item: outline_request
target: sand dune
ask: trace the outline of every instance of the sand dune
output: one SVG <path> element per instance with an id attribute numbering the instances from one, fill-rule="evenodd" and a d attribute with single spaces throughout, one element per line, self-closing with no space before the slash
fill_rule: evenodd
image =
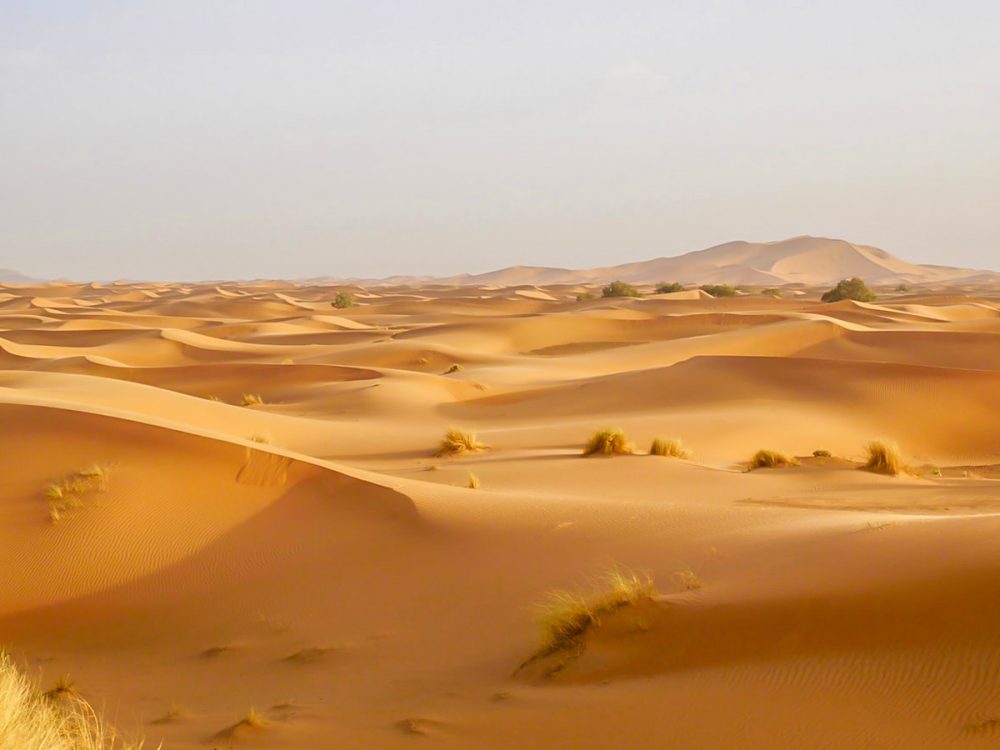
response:
<path id="1" fill-rule="evenodd" d="M 905 264 L 873 248 L 800 237 L 766 245 L 731 243 L 683 260 L 707 281 L 804 284 L 805 294 L 714 299 L 697 290 L 631 299 L 576 299 L 582 288 L 606 274 L 634 280 L 684 279 L 671 260 L 584 273 L 529 269 L 437 285 L 355 288 L 356 307 L 334 309 L 335 288 L 313 283 L 0 285 L 0 643 L 46 684 L 65 674 L 120 726 L 167 748 L 411 747 L 415 742 L 455 748 L 990 747 L 1000 736 L 1000 545 L 1000 450 L 994 416 L 1000 409 L 1000 293 L 987 282 Z M 539 644 L 531 609 L 553 588 L 574 590 L 615 564 L 650 573 L 659 593 L 599 618 L 581 637 L 580 648 L 518 669 Z M 881 292 L 876 303 L 819 303 L 816 278 L 851 273 L 887 280 L 920 277 L 920 289 Z M 862 471 L 867 440 L 898 440 L 907 469 L 897 477 Z M 584 441 L 604 426 L 624 428 L 637 454 L 583 459 Z M 446 428 L 472 429 L 489 449 L 448 457 L 434 455 Z M 745 471 L 749 459 L 761 447 L 799 458 L 794 468 Z M 686 460 L 645 455 L 652 439 L 679 437 L 693 454 Z M 252 706 L 264 723 L 244 720 Z"/>

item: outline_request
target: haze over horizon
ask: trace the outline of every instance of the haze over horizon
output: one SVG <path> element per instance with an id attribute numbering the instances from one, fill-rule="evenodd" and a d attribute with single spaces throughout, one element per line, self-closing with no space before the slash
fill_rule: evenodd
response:
<path id="1" fill-rule="evenodd" d="M 757 3 L 556 2 L 547 4 L 432 2 L 155 3 L 11 2 L 0 8 L 0 219 L 4 230 L 0 266 L 38 277 L 159 279 L 353 277 L 477 273 L 517 264 L 585 268 L 679 254 L 738 239 L 770 241 L 807 233 L 879 247 L 910 262 L 998 269 L 996 199 L 1000 192 L 1000 49 L 994 44 L 1000 6 L 970 0 L 933 8 L 886 1 L 811 4 Z"/>

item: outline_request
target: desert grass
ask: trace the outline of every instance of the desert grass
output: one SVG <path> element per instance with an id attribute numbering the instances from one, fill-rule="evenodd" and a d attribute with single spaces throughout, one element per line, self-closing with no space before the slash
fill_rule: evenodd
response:
<path id="1" fill-rule="evenodd" d="M 685 448 L 680 440 L 676 438 L 668 439 L 655 438 L 652 442 L 651 446 L 649 450 L 649 454 L 654 456 L 671 457 L 685 459 L 690 457 L 690 452 Z"/>
<path id="2" fill-rule="evenodd" d="M 0 652 L 0 750 L 140 750 L 142 743 L 130 743 L 123 740 L 70 684 L 63 685 L 65 689 L 40 693 L 37 688 L 16 666 L 6 653 Z"/>
<path id="3" fill-rule="evenodd" d="M 247 714 L 239 723 L 244 726 L 257 729 L 265 728 L 268 724 L 268 722 L 254 707 L 250 707 Z"/>
<path id="4" fill-rule="evenodd" d="M 47 486 L 43 493 L 49 504 L 48 516 L 51 522 L 58 523 L 68 510 L 83 507 L 85 497 L 90 494 L 106 491 L 108 484 L 110 472 L 106 467 L 94 464 Z"/>
<path id="5" fill-rule="evenodd" d="M 475 474 L 470 472 L 468 476 L 467 488 L 472 489 L 479 489 L 481 484 L 479 477 Z"/>
<path id="6" fill-rule="evenodd" d="M 250 393 L 243 393 L 241 400 L 241 405 L 245 407 L 261 405 L 265 403 L 263 398 L 260 394 Z"/>
<path id="7" fill-rule="evenodd" d="M 676 572 L 672 576 L 673 581 L 684 591 L 691 591 L 700 589 L 702 585 L 700 578 L 689 568 L 685 568 Z"/>
<path id="8" fill-rule="evenodd" d="M 767 449 L 760 449 L 752 458 L 749 465 L 750 470 L 762 468 L 776 468 L 794 466 L 798 466 L 798 461 L 779 452 Z"/>
<path id="9" fill-rule="evenodd" d="M 615 428 L 604 428 L 595 433 L 587 443 L 583 451 L 583 456 L 602 455 L 608 456 L 621 455 L 628 455 L 634 453 L 634 448 L 622 429 Z"/>
<path id="10" fill-rule="evenodd" d="M 903 472 L 904 466 L 898 446 L 892 442 L 884 440 L 873 440 L 866 445 L 867 461 L 862 468 L 868 471 L 892 476 L 896 476 Z"/>
<path id="11" fill-rule="evenodd" d="M 548 593 L 544 601 L 535 607 L 535 620 L 540 628 L 540 643 L 538 649 L 521 667 L 561 651 L 580 651 L 583 636 L 604 617 L 622 608 L 652 597 L 657 593 L 650 576 L 621 568 L 615 567 L 592 582 L 589 591 L 552 590 Z"/>
<path id="12" fill-rule="evenodd" d="M 456 363 L 450 366 L 445 372 L 444 374 L 452 374 L 464 370 L 463 365 Z"/>
<path id="13" fill-rule="evenodd" d="M 436 455 L 441 457 L 458 455 L 470 452 L 478 452 L 486 449 L 490 446 L 478 442 L 477 437 L 475 433 L 454 428 L 449 428 L 446 433 L 439 446 Z"/>

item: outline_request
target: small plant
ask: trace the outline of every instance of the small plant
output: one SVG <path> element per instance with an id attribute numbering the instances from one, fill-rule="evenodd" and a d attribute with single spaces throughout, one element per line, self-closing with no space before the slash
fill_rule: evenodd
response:
<path id="1" fill-rule="evenodd" d="M 420 365 L 424 365 L 428 364 L 429 360 L 426 356 L 419 356 L 416 360 L 416 364 Z"/>
<path id="2" fill-rule="evenodd" d="M 870 290 L 861 278 L 857 277 L 841 280 L 834 289 L 828 291 L 822 295 L 821 301 L 825 303 L 835 302 L 843 300 L 851 300 L 869 303 L 874 302 L 877 298 L 875 294 Z"/>
<path id="3" fill-rule="evenodd" d="M 263 405 L 265 403 L 263 398 L 260 394 L 248 393 L 243 393 L 241 401 L 242 406 L 247 407 L 259 405 Z"/>
<path id="4" fill-rule="evenodd" d="M 624 282 L 616 280 L 602 288 L 602 296 L 606 298 L 621 297 L 639 297 L 640 294 L 636 287 Z"/>
<path id="5" fill-rule="evenodd" d="M 769 468 L 776 468 L 794 466 L 798 465 L 798 461 L 779 452 L 766 449 L 762 449 L 757 452 L 750 461 L 750 469 Z"/>
<path id="6" fill-rule="evenodd" d="M 657 592 L 650 576 L 615 567 L 594 582 L 591 592 L 575 592 L 559 590 L 550 591 L 544 602 L 536 607 L 536 621 L 541 629 L 539 649 L 521 667 L 562 650 L 578 650 L 583 637 L 591 627 L 600 622 L 600 618 L 626 606 L 633 605 L 644 599 L 652 598 Z"/>
<path id="7" fill-rule="evenodd" d="M 108 485 L 109 471 L 105 467 L 94 464 L 47 486 L 43 493 L 49 504 L 48 519 L 54 524 L 59 522 L 67 510 L 82 507 L 84 503 L 84 497 L 90 494 L 106 491 Z"/>
<path id="8" fill-rule="evenodd" d="M 346 291 L 342 291 L 337 293 L 332 303 L 333 308 L 342 309 L 349 308 L 354 306 L 354 299 L 352 294 Z"/>
<path id="9" fill-rule="evenodd" d="M 677 282 L 662 282 L 655 287 L 655 294 L 662 294 L 686 291 L 685 287 L 681 284 Z"/>
<path id="10" fill-rule="evenodd" d="M 781 296 L 781 292 L 779 288 L 772 287 L 770 288 L 766 288 L 761 291 L 761 295 L 768 296 L 775 298 L 779 298 Z"/>
<path id="11" fill-rule="evenodd" d="M 701 581 L 697 575 L 688 567 L 674 573 L 672 577 L 675 583 L 684 591 L 691 591 L 700 589 L 702 585 Z"/>
<path id="12" fill-rule="evenodd" d="M 454 428 L 449 428 L 440 444 L 436 455 L 441 457 L 459 455 L 468 452 L 478 452 L 487 449 L 489 446 L 478 442 L 475 433 L 464 431 Z"/>
<path id="13" fill-rule="evenodd" d="M 605 428 L 595 433 L 587 443 L 583 452 L 583 456 L 601 455 L 611 456 L 616 455 L 627 455 L 633 453 L 633 447 L 622 430 L 615 428 Z"/>
<path id="14" fill-rule="evenodd" d="M 579 302 L 588 300 L 595 299 L 595 295 L 592 292 L 587 291 L 577 294 L 575 299 Z"/>
<path id="15" fill-rule="evenodd" d="M 480 481 L 479 477 L 475 474 L 470 472 L 468 476 L 467 487 L 470 489 L 480 489 Z"/>
<path id="16" fill-rule="evenodd" d="M 814 457 L 821 458 L 827 458 L 832 457 L 832 453 L 827 450 L 821 449 L 819 450 L 814 450 L 812 454 Z"/>
<path id="17" fill-rule="evenodd" d="M 271 437 L 268 435 L 260 433 L 255 433 L 248 436 L 248 440 L 252 442 L 263 444 L 270 444 L 272 441 Z"/>
<path id="18" fill-rule="evenodd" d="M 732 297 L 737 296 L 737 290 L 732 287 L 733 286 L 722 284 L 708 284 L 700 286 L 700 289 L 715 298 L 726 297 Z"/>
<path id="19" fill-rule="evenodd" d="M 78 695 L 78 692 L 75 687 L 75 683 L 70 679 L 69 675 L 62 675 L 57 680 L 54 686 L 43 694 L 46 698 L 53 699 L 59 699 L 65 696 Z"/>
<path id="20" fill-rule="evenodd" d="M 668 439 L 655 438 L 652 442 L 649 452 L 650 455 L 685 459 L 690 456 L 690 452 L 685 448 L 680 440 L 676 438 Z"/>
<path id="21" fill-rule="evenodd" d="M 882 440 L 873 440 L 866 445 L 868 460 L 862 468 L 868 471 L 894 476 L 900 474 L 903 470 L 903 464 L 898 446 L 894 443 Z"/>
<path id="22" fill-rule="evenodd" d="M 268 721 L 252 706 L 248 711 L 247 715 L 241 720 L 240 724 L 252 728 L 259 729 L 268 726 Z"/>
<path id="23" fill-rule="evenodd" d="M 450 366 L 444 373 L 445 375 L 454 373 L 462 371 L 464 368 L 462 364 L 455 363 Z"/>

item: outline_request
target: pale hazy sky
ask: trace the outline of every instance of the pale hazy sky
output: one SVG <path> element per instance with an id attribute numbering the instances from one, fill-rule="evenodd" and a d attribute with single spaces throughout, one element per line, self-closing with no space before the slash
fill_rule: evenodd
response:
<path id="1" fill-rule="evenodd" d="M 734 239 L 768 240 L 803 234 L 835 236 L 882 247 L 909 260 L 1000 269 L 1000 1 L 905 1 L 545 0 L 278 1 L 248 0 L 0 0 L 0 265 L 33 275 L 81 278 L 229 278 L 375 275 L 482 271 L 517 263 L 584 267 L 670 255 Z"/>

